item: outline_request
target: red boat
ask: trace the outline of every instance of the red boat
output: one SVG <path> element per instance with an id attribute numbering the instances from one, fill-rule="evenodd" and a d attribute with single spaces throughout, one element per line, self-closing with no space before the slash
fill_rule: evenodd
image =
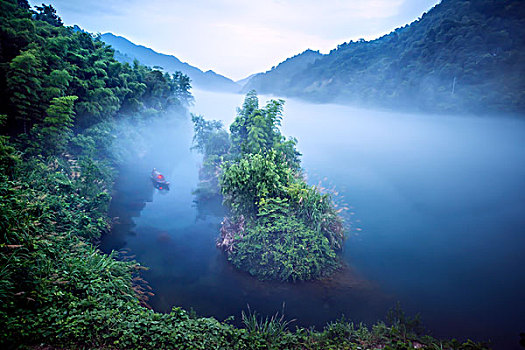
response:
<path id="1" fill-rule="evenodd" d="M 156 188 L 160 190 L 169 190 L 169 183 L 166 179 L 164 175 L 163 175 L 158 171 L 154 168 L 151 174 L 151 179 L 154 186 Z"/>

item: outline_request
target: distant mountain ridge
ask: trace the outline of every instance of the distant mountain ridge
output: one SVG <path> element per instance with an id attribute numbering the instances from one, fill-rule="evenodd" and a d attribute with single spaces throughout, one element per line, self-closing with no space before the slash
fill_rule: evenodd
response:
<path id="1" fill-rule="evenodd" d="M 324 56 L 318 51 L 314 51 L 309 49 L 301 53 L 285 60 L 277 66 L 266 72 L 253 75 L 246 83 L 243 88 L 243 91 L 247 91 L 253 89 L 263 91 L 265 92 L 273 90 L 277 90 L 279 91 L 285 89 L 288 85 L 293 84 L 292 80 L 295 73 L 299 72 L 307 68 L 311 64 Z"/>
<path id="2" fill-rule="evenodd" d="M 242 87 L 243 87 L 254 77 L 261 73 L 254 73 L 249 76 L 239 80 L 235 81 L 236 83 Z"/>
<path id="3" fill-rule="evenodd" d="M 422 15 L 419 19 L 376 40 L 344 43 L 326 55 L 320 55 L 314 60 L 300 60 L 301 55 L 291 58 L 269 71 L 253 77 L 244 88 L 282 96 L 293 96 L 319 102 L 371 105 L 432 111 L 501 112 L 525 114 L 525 0 L 442 0 L 438 5 Z"/>
<path id="4" fill-rule="evenodd" d="M 115 56 L 118 61 L 132 63 L 135 58 L 143 64 L 153 67 L 160 67 L 169 72 L 180 71 L 190 77 L 192 86 L 198 88 L 207 90 L 235 92 L 239 92 L 242 87 L 230 79 L 214 72 L 210 70 L 205 72 L 187 63 L 180 61 L 177 57 L 160 53 L 144 46 L 135 44 L 124 37 L 118 36 L 111 33 L 105 33 L 100 36 L 101 40 L 115 49 Z"/>

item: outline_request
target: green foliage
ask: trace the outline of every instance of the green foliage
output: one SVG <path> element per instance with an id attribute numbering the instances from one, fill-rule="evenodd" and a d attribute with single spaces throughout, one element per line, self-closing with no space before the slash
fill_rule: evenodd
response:
<path id="1" fill-rule="evenodd" d="M 179 99 L 180 101 L 184 101 L 185 103 L 189 103 L 193 101 L 193 97 L 190 92 L 191 86 L 189 77 L 180 72 L 175 72 L 172 77 L 171 89 L 175 97 Z"/>
<path id="2" fill-rule="evenodd" d="M 309 228 L 300 220 L 291 214 L 288 208 L 281 203 L 271 203 L 279 200 L 272 200 L 262 209 L 267 211 L 257 220 L 249 223 L 241 234 L 242 238 L 235 246 L 235 250 L 228 256 L 234 265 L 261 279 L 291 281 L 315 279 L 327 275 L 339 266 L 334 250 L 330 247 L 328 239 L 317 232 Z"/>
<path id="3" fill-rule="evenodd" d="M 172 108 L 180 109 L 191 101 L 189 78 L 178 72 L 172 75 L 137 64 L 124 64 L 115 60 L 113 50 L 97 39 L 88 34 L 63 25 L 54 8 L 48 4 L 37 7 L 34 13 L 27 8 L 26 3 L 19 4 L 14 0 L 2 0 L 0 4 L 1 15 L 0 28 L 0 90 L 0 113 L 8 116 L 6 127 L 11 136 L 21 132 L 28 133 L 36 123 L 41 125 L 54 98 L 69 96 L 79 97 L 74 106 L 73 131 L 79 132 L 100 122 L 107 122 L 118 116 L 148 113 L 158 114 Z"/>
<path id="4" fill-rule="evenodd" d="M 336 210 L 329 194 L 322 194 L 315 186 L 310 187 L 303 181 L 295 181 L 287 187 L 287 194 L 289 197 L 297 216 L 306 223 L 313 229 L 320 233 L 329 240 L 330 246 L 336 250 L 342 249 L 344 238 L 344 228 L 342 220 L 339 215 L 340 210 Z"/>
<path id="5" fill-rule="evenodd" d="M 336 251 L 342 248 L 344 237 L 343 225 L 329 195 L 323 194 L 314 187 L 309 187 L 301 176 L 299 154 L 295 148 L 296 139 L 286 140 L 279 129 L 284 101 L 271 101 L 263 108 L 259 108 L 259 101 L 254 90 L 247 94 L 242 108 L 238 109 L 237 117 L 230 127 L 231 135 L 227 134 L 219 121 L 207 121 L 201 116 L 193 116 L 194 130 L 193 148 L 204 154 L 204 159 L 200 174 L 201 182 L 195 193 L 199 202 L 217 194 L 219 186 L 226 206 L 231 210 L 232 217 L 224 221 L 217 245 L 228 253 L 228 259 L 236 266 L 261 279 L 273 279 L 287 281 L 309 280 L 328 275 L 340 266 Z"/>
<path id="6" fill-rule="evenodd" d="M 336 341 L 342 342 L 349 341 L 355 341 L 358 337 L 359 331 L 362 327 L 362 325 L 359 325 L 358 329 L 356 329 L 353 322 L 346 322 L 344 316 L 338 320 L 327 324 L 324 329 L 324 333 L 325 337 L 331 340 Z"/>
<path id="7" fill-rule="evenodd" d="M 233 162 L 225 165 L 225 170 L 220 180 L 223 195 L 225 204 L 232 209 L 234 215 L 244 215 L 248 217 L 255 218 L 259 212 L 259 208 L 262 202 L 267 198 L 284 197 L 286 184 L 290 183 L 293 173 L 291 169 L 284 163 L 279 161 L 277 153 L 272 150 L 265 157 L 261 154 L 253 154 L 249 153 L 242 158 L 237 162 Z"/>
<path id="8" fill-rule="evenodd" d="M 19 164 L 20 158 L 15 148 L 9 144 L 9 137 L 0 135 L 0 173 L 12 177 L 14 173 L 15 166 Z M 0 127 L 3 127 L 7 116 L 0 114 Z"/>
<path id="9" fill-rule="evenodd" d="M 41 146 L 41 153 L 51 155 L 64 153 L 67 145 L 71 138 L 74 115 L 74 102 L 79 98 L 76 96 L 66 96 L 64 97 L 57 97 L 52 99 L 50 105 L 46 111 L 47 116 L 44 119 L 41 125 L 37 125 L 34 129 Z"/>
<path id="10" fill-rule="evenodd" d="M 424 330 L 421 324 L 420 315 L 418 314 L 413 318 L 406 315 L 404 311 L 402 310 L 399 301 L 395 307 L 390 309 L 386 317 L 387 322 L 391 323 L 391 331 L 403 339 L 407 339 L 407 334 L 414 334 L 418 335 L 422 334 Z"/>
<path id="11" fill-rule="evenodd" d="M 42 102 L 40 96 L 42 88 L 42 83 L 39 78 L 41 71 L 41 63 L 36 49 L 30 49 L 19 53 L 9 64 L 9 69 L 5 74 L 7 78 L 6 82 L 8 94 L 12 107 L 11 112 L 16 116 L 16 120 L 22 122 L 24 133 L 28 128 L 28 124 L 37 120 L 39 112 Z"/>
<path id="12" fill-rule="evenodd" d="M 231 137 L 233 149 L 232 150 L 233 155 L 237 157 L 244 154 L 254 154 L 259 153 L 266 154 L 269 150 L 274 150 L 278 151 L 283 159 L 295 170 L 300 170 L 299 152 L 295 148 L 297 141 L 293 138 L 287 141 L 280 132 L 279 128 L 281 124 L 282 116 L 282 111 L 284 104 L 284 100 L 272 100 L 263 108 L 259 108 L 257 93 L 253 90 L 247 94 L 242 108 L 238 109 L 236 118 L 230 127 Z"/>
<path id="13" fill-rule="evenodd" d="M 53 26 L 58 27 L 62 26 L 64 24 L 63 23 L 60 17 L 56 14 L 56 10 L 52 7 L 54 6 L 42 4 L 42 6 L 37 6 L 36 8 L 37 12 L 35 14 L 35 19 L 46 22 Z"/>
<path id="14" fill-rule="evenodd" d="M 202 116 L 192 115 L 192 121 L 194 124 L 194 131 L 193 144 L 192 148 L 203 154 L 204 157 L 202 166 L 199 173 L 200 182 L 198 188 L 193 193 L 198 196 L 199 200 L 206 200 L 220 195 L 218 179 L 219 179 L 220 167 L 227 157 L 231 147 L 230 138 L 227 132 L 223 128 L 222 122 L 218 121 L 207 121 Z"/>
<path id="15" fill-rule="evenodd" d="M 296 320 L 286 320 L 284 313 L 284 303 L 281 315 L 279 317 L 279 312 L 270 317 L 259 317 L 256 311 L 252 312 L 248 304 L 248 315 L 242 310 L 241 315 L 242 321 L 249 335 L 263 338 L 267 343 L 268 346 L 277 345 L 279 338 L 283 338 L 286 334 L 288 326 Z"/>
<path id="16" fill-rule="evenodd" d="M 455 340 L 449 341 L 441 341 L 428 336 L 421 337 L 414 333 L 407 333 L 403 339 L 397 334 L 395 328 L 387 326 L 384 322 L 379 322 L 369 328 L 362 323 L 356 324 L 346 321 L 344 317 L 327 325 L 321 333 L 310 333 L 310 339 L 315 339 L 315 345 L 307 348 L 326 349 L 384 349 L 395 350 L 420 348 L 425 349 L 460 349 L 464 350 L 473 349 L 490 349 L 486 344 L 476 343 L 470 340 L 464 343 L 461 343 Z M 300 334 L 299 329 L 296 334 Z"/>
<path id="17" fill-rule="evenodd" d="M 202 116 L 192 115 L 192 121 L 194 124 L 194 129 L 193 146 L 192 148 L 207 156 L 217 155 L 218 156 L 228 153 L 230 146 L 229 136 L 223 128 L 222 122 L 218 121 L 207 121 Z"/>

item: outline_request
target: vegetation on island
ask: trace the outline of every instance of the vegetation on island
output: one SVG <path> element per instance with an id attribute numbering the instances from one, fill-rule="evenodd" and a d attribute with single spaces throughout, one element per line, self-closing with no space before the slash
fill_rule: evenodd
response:
<path id="1" fill-rule="evenodd" d="M 0 310 L 0 348 L 5 349 L 149 349 L 305 349 L 406 348 L 420 345 L 426 348 L 465 349 L 484 348 L 481 344 L 442 341 L 418 335 L 405 317 L 395 317 L 389 324 L 379 323 L 371 328 L 342 320 L 329 324 L 322 331 L 300 328 L 290 331 L 287 322 L 282 317 L 262 318 L 253 313 L 243 315 L 244 329 L 210 318 L 199 318 L 177 307 L 165 315 L 143 306 L 150 291 L 141 281 L 139 273 L 144 268 L 137 262 L 120 260 L 116 253 L 105 255 L 96 248 L 100 235 L 112 228 L 107 213 L 117 166 L 123 160 L 122 155 L 133 150 L 114 147 L 119 138 L 138 136 L 118 127 L 120 120 L 139 125 L 174 109 L 185 113 L 184 106 L 191 97 L 187 78 L 182 75 L 170 76 L 136 63 L 132 65 L 115 62 L 112 50 L 88 34 L 65 27 L 53 8 L 45 5 L 32 10 L 26 0 L 0 0 Z"/>
<path id="2" fill-rule="evenodd" d="M 369 41 L 361 40 L 343 43 L 326 55 L 308 51 L 287 60 L 268 72 L 260 74 L 250 79 L 245 89 L 255 89 L 262 93 L 271 93 L 281 96 L 295 96 L 318 102 L 331 102 L 439 112 L 506 113 L 525 113 L 525 12 L 525 3 L 521 0 L 443 0 L 415 21 L 377 39 Z"/>
<path id="3" fill-rule="evenodd" d="M 195 128 L 194 147 L 204 154 L 204 162 L 201 174 L 205 180 L 196 193 L 217 193 L 219 187 L 224 199 L 224 204 L 230 209 L 231 215 L 225 219 L 217 245 L 227 252 L 229 260 L 237 267 L 261 279 L 292 281 L 310 280 L 328 275 L 339 267 L 339 262 L 336 252 L 342 248 L 344 237 L 343 224 L 329 194 L 323 194 L 315 186 L 308 186 L 301 173 L 300 162 L 295 139 L 286 139 L 279 130 L 284 100 L 272 100 L 261 108 L 255 90 L 247 94 L 243 105 L 230 127 L 230 137 L 219 122 L 205 120 L 200 116 L 193 116 Z"/>

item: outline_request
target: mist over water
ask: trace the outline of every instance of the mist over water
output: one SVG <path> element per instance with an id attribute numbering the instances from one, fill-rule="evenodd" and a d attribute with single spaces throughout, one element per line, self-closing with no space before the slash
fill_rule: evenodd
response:
<path id="1" fill-rule="evenodd" d="M 112 210 L 122 221 L 102 244 L 104 250 L 128 248 L 142 264 L 151 267 L 144 275 L 156 293 L 149 303 L 157 310 L 167 311 L 173 306 L 195 309 L 198 314 L 223 319 L 233 314 L 238 321 L 247 304 L 262 314 L 274 314 L 285 301 L 287 318 L 297 318 L 296 325 L 320 327 L 344 314 L 348 319 L 372 323 L 383 318 L 397 300 L 409 314 L 421 313 L 423 323 L 437 336 L 493 340 L 495 348 L 518 349 L 519 331 L 525 331 L 525 270 L 525 137 L 525 122 L 515 119 L 415 115 L 367 110 L 335 105 L 318 105 L 287 99 L 282 126 L 283 134 L 297 138 L 303 166 L 310 183 L 332 188 L 339 193 L 337 200 L 351 207 L 343 214 L 351 227 L 342 256 L 349 266 L 329 281 L 293 284 L 261 282 L 233 269 L 214 245 L 224 210 L 219 203 L 194 204 L 192 193 L 198 182 L 199 156 L 190 152 L 192 128 L 189 118 L 156 125 L 151 130 L 151 151 L 122 169 Z M 193 112 L 229 125 L 244 97 L 240 95 L 194 91 L 196 102 Z M 148 176 L 154 166 L 171 180 L 170 192 L 154 191 Z"/>

